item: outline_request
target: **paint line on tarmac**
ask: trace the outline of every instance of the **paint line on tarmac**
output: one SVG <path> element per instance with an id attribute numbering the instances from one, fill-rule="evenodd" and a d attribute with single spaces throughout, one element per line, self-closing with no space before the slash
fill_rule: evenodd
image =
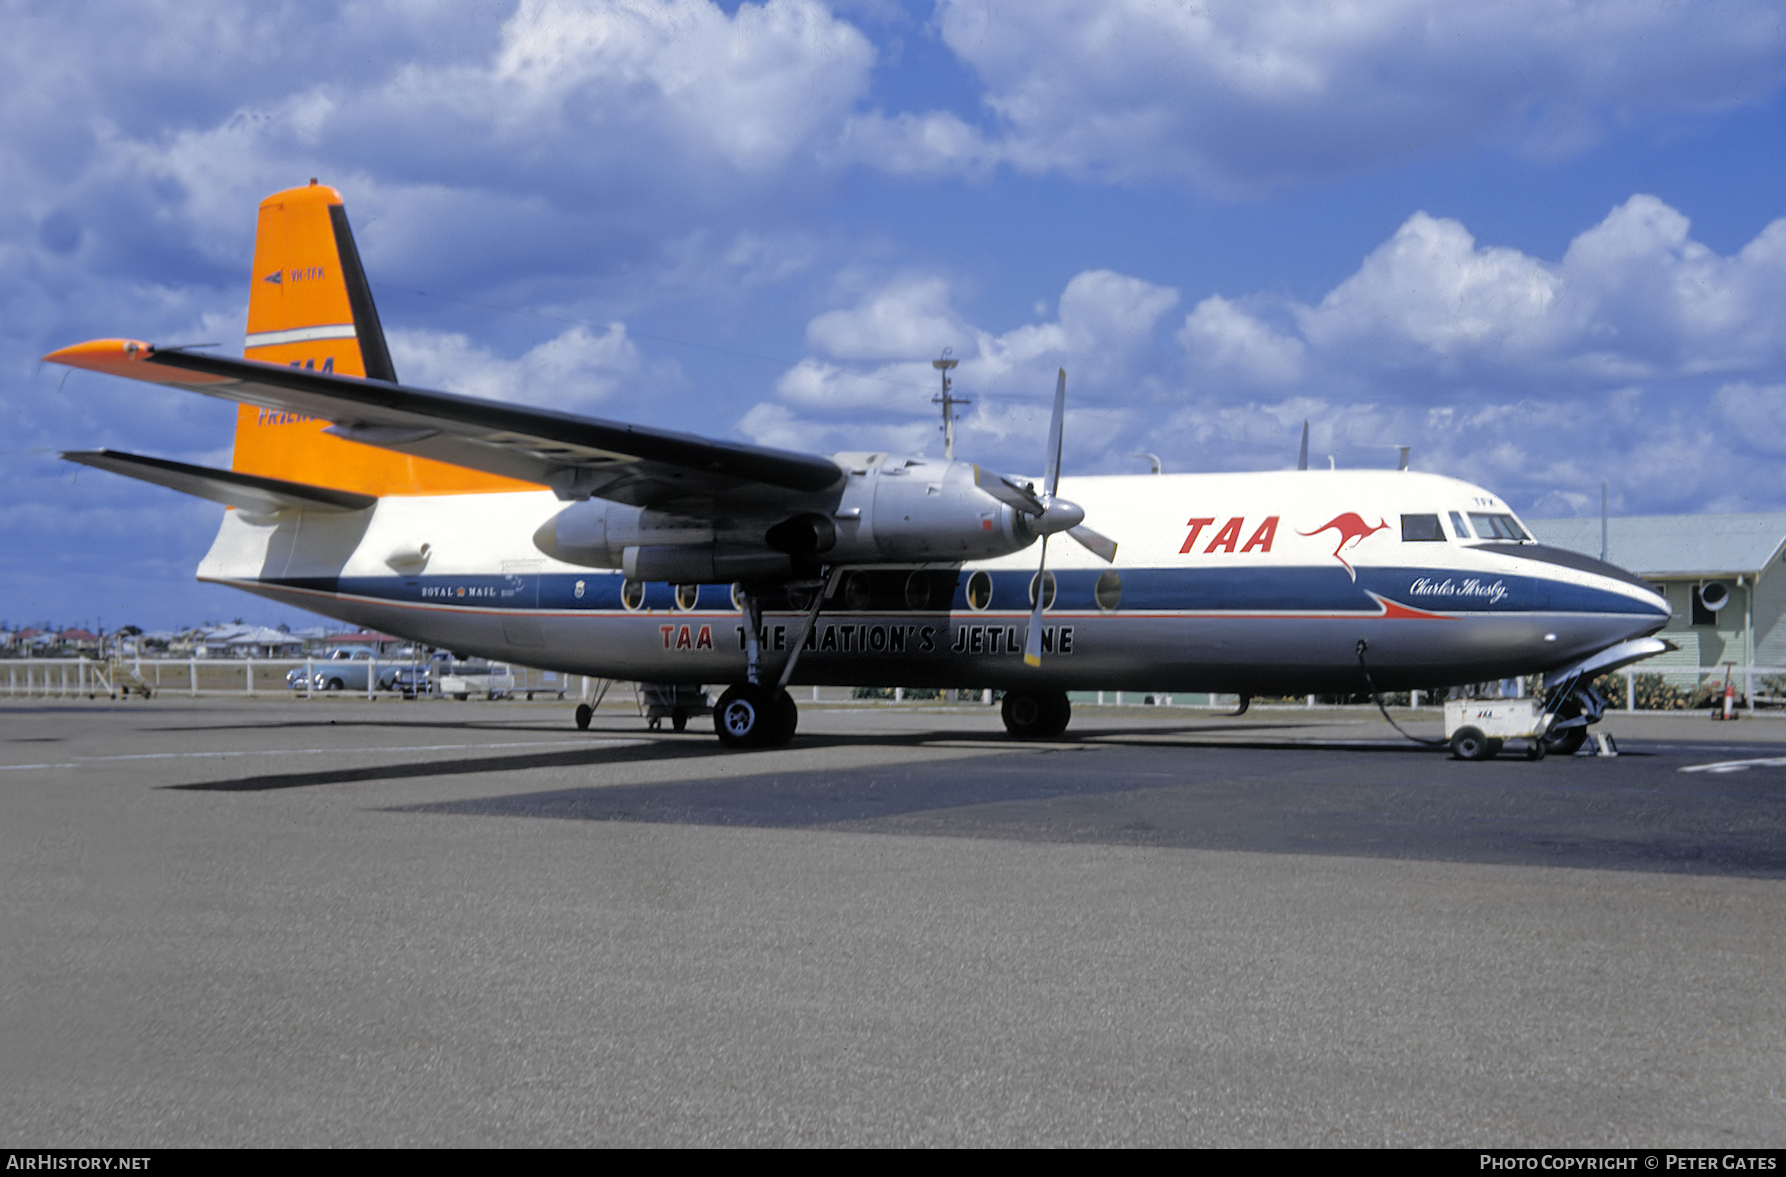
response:
<path id="1" fill-rule="evenodd" d="M 1746 771 L 1751 768 L 1766 767 L 1786 767 L 1786 757 L 1723 761 L 1705 764 L 1684 766 L 1677 771 L 1685 773 L 1705 773 L 1722 774 Z"/>
<path id="2" fill-rule="evenodd" d="M 0 766 L 0 771 L 71 768 L 93 763 L 108 762 L 260 756 L 293 756 L 327 754 L 402 753 L 575 746 L 582 747 L 616 747 L 633 746 L 646 742 L 638 739 L 597 739 L 536 741 L 408 746 L 382 746 L 362 748 L 253 749 L 232 751 L 131 754 L 80 758 L 70 762 L 11 765 Z"/>

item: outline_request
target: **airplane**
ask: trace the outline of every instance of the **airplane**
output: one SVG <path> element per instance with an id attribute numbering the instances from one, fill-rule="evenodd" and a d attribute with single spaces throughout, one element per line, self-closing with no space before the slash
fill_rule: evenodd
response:
<path id="1" fill-rule="evenodd" d="M 243 358 L 119 338 L 80 343 L 44 357 L 54 363 L 196 392 L 238 403 L 233 460 L 227 471 L 110 450 L 64 452 L 65 459 L 224 503 L 223 523 L 197 577 L 438 647 L 573 674 L 660 684 L 730 683 L 713 710 L 717 736 L 729 749 L 784 746 L 799 724 L 789 685 L 1000 689 L 1006 730 L 1023 738 L 1057 737 L 1070 724 L 1069 690 L 1218 692 L 1250 697 L 1394 691 L 1546 674 L 1552 751 L 1576 750 L 1604 706 L 1587 681 L 1659 650 L 1669 607 L 1653 586 L 1614 565 L 1536 543 L 1504 500 L 1476 485 L 1419 471 L 1307 470 L 1307 431 L 1296 472 L 1063 476 L 1065 372 L 1059 373 L 1041 483 L 965 461 L 884 452 L 798 453 L 418 388 L 399 382 L 339 192 L 313 180 L 260 203 Z"/>

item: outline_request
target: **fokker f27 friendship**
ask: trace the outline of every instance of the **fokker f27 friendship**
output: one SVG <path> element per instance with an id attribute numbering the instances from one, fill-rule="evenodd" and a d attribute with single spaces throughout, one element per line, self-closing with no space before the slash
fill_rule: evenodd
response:
<path id="1" fill-rule="evenodd" d="M 338 192 L 315 183 L 269 196 L 259 208 L 244 359 L 115 338 L 82 343 L 48 355 L 55 363 L 189 390 L 239 403 L 232 469 L 220 470 L 106 450 L 64 454 L 67 459 L 225 503 L 230 508 L 197 576 L 425 643 L 564 672 L 668 684 L 731 683 L 714 709 L 718 737 L 732 747 L 783 745 L 798 722 L 789 684 L 1000 688 L 1005 726 L 1018 736 L 1058 735 L 1069 723 L 1068 690 L 1207 691 L 1272 695 L 1410 689 L 1544 672 L 1554 689 L 1552 748 L 1575 747 L 1603 705 L 1585 685 L 1591 675 L 1656 651 L 1668 606 L 1648 584 L 1614 566 L 1533 543 L 1509 507 L 1493 493 L 1453 479 L 1401 470 L 1062 477 L 1065 374 L 1058 381 L 1041 484 L 966 462 L 884 453 L 801 454 L 421 389 L 399 382 Z"/>

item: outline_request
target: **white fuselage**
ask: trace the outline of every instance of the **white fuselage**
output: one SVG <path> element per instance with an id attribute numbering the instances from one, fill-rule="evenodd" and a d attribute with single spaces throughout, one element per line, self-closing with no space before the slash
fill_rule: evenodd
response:
<path id="1" fill-rule="evenodd" d="M 1669 615 L 1663 599 L 1628 573 L 1571 554 L 1459 532 L 1456 520 L 1512 518 L 1505 504 L 1483 489 L 1445 477 L 1407 472 L 1299 472 L 1068 478 L 1059 492 L 1084 508 L 1086 523 L 1120 544 L 1113 566 L 1057 535 L 1046 551 L 1056 596 L 1044 616 L 1041 666 L 1023 664 L 1038 546 L 990 560 L 834 569 L 823 611 L 809 632 L 793 682 L 846 685 L 1217 691 L 1275 694 L 1363 690 L 1358 643 L 1378 688 L 1433 687 L 1543 671 L 1661 627 Z M 440 647 L 559 671 L 658 682 L 736 683 L 745 677 L 744 623 L 728 586 L 708 584 L 681 596 L 666 582 L 624 595 L 622 571 L 571 565 L 544 555 L 532 536 L 567 505 L 541 492 L 385 498 L 366 511 L 330 514 L 293 510 L 260 520 L 230 510 L 198 576 Z M 781 597 L 765 598 L 762 656 L 777 673 L 806 616 Z M 844 541 L 854 520 L 836 522 Z"/>

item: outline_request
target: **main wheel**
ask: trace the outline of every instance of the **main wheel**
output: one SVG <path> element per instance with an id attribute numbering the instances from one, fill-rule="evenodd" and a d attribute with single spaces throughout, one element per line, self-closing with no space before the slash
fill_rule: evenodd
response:
<path id="1" fill-rule="evenodd" d="M 1456 731 L 1450 741 L 1451 750 L 1456 758 L 1468 761 L 1484 760 L 1493 754 L 1490 750 L 1492 742 L 1479 729 L 1472 726 L 1465 726 Z"/>
<path id="2" fill-rule="evenodd" d="M 1545 741 L 1541 738 L 1527 740 L 1525 754 L 1527 759 L 1531 761 L 1539 761 L 1545 757 L 1547 750 Z"/>
<path id="3" fill-rule="evenodd" d="M 724 746 L 733 749 L 781 746 L 791 739 L 797 725 L 797 708 L 784 690 L 744 682 L 729 688 L 721 697 L 714 711 L 715 730 Z"/>
<path id="4" fill-rule="evenodd" d="M 579 730 L 587 730 L 592 720 L 594 710 L 588 703 L 580 703 L 575 710 L 574 716 L 576 725 Z"/>
<path id="5" fill-rule="evenodd" d="M 678 707 L 672 712 L 671 719 L 673 731 L 680 732 L 685 731 L 688 721 L 688 713 L 686 708 Z"/>
<path id="6" fill-rule="evenodd" d="M 776 737 L 770 741 L 770 746 L 782 746 L 790 742 L 797 730 L 798 722 L 798 707 L 785 689 L 776 689 L 774 701 L 774 716 L 776 724 Z"/>
<path id="7" fill-rule="evenodd" d="M 1009 733 L 1017 738 L 1047 738 L 1059 735 L 1069 725 L 1071 714 L 1070 703 L 1065 692 L 1059 691 L 1007 692 L 1002 702 L 1001 717 Z"/>

